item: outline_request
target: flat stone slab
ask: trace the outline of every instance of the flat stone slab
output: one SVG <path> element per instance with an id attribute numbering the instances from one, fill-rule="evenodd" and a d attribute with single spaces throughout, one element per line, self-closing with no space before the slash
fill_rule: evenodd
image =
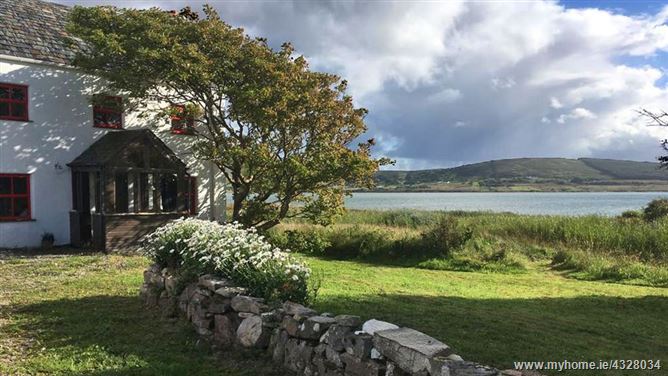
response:
<path id="1" fill-rule="evenodd" d="M 396 325 L 388 322 L 372 319 L 365 322 L 362 327 L 362 331 L 372 335 L 377 331 L 393 329 L 397 329 L 400 328 Z"/>
<path id="2" fill-rule="evenodd" d="M 443 343 L 425 334 L 410 328 L 400 328 L 385 330 L 375 331 L 373 338 L 373 342 L 374 346 L 382 355 L 396 363 L 403 370 L 410 373 L 430 372 L 431 367 L 430 359 L 437 356 L 445 357 L 452 353 L 449 347 Z"/>

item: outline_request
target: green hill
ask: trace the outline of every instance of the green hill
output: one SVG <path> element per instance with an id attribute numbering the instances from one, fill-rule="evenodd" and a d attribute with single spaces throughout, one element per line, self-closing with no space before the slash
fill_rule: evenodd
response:
<path id="1" fill-rule="evenodd" d="M 641 184 L 646 181 L 663 184 L 668 182 L 668 170 L 659 169 L 659 163 L 587 158 L 576 159 L 558 158 L 519 158 L 488 161 L 451 168 L 408 171 L 381 171 L 377 173 L 376 180 L 379 187 L 393 188 L 430 187 L 458 184 L 474 184 L 492 187 L 503 185 L 538 184 L 582 185 L 616 185 Z"/>

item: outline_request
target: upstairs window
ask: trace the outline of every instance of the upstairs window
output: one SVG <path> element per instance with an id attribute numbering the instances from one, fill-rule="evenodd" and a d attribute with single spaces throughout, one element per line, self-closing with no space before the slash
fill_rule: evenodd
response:
<path id="1" fill-rule="evenodd" d="M 194 134 L 194 118 L 191 117 L 184 114 L 185 110 L 185 106 L 181 105 L 173 105 L 170 118 L 171 118 L 171 134 Z"/>
<path id="2" fill-rule="evenodd" d="M 102 95 L 96 95 L 94 99 L 93 114 L 94 127 L 102 128 L 121 129 L 123 128 L 123 102 L 121 97 Z"/>
<path id="3" fill-rule="evenodd" d="M 30 175 L 26 174 L 0 174 L 0 221 L 23 221 L 31 219 L 30 190 Z"/>
<path id="4" fill-rule="evenodd" d="M 28 121 L 28 87 L 23 85 L 19 85 L 0 83 L 0 119 L 7 120 Z"/>

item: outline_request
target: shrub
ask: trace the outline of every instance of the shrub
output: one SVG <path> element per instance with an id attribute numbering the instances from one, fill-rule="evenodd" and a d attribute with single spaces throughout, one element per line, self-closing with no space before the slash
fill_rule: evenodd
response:
<path id="1" fill-rule="evenodd" d="M 285 245 L 282 247 L 290 250 L 306 254 L 319 255 L 323 254 L 326 248 L 330 246 L 330 242 L 321 234 L 323 233 L 313 230 L 302 231 L 292 230 L 288 230 L 284 232 L 285 240 Z"/>
<path id="2" fill-rule="evenodd" d="M 369 226 L 347 226 L 345 227 L 333 228 L 329 229 L 327 234 L 330 245 L 326 251 L 326 255 L 341 258 L 380 258 L 384 259 L 393 258 L 401 255 L 402 249 L 396 248 L 402 244 L 398 241 L 402 234 L 389 228 Z"/>
<path id="3" fill-rule="evenodd" d="M 650 221 L 654 221 L 668 216 L 668 199 L 655 199 L 648 204 L 645 208 L 643 212 L 645 220 Z"/>
<path id="4" fill-rule="evenodd" d="M 436 224 L 422 233 L 422 241 L 426 252 L 435 256 L 446 256 L 452 252 L 463 247 L 473 236 L 473 232 L 471 228 L 460 225 L 458 220 L 454 216 L 446 215 L 439 218 Z"/>
<path id="5" fill-rule="evenodd" d="M 246 229 L 237 223 L 222 225 L 218 223 L 188 218 L 176 220 L 159 228 L 145 238 L 142 243 L 142 249 L 147 256 L 162 267 L 176 268 L 183 277 L 210 273 L 226 277 L 247 288 L 252 295 L 263 297 L 268 301 L 287 300 L 307 302 L 315 292 L 308 286 L 310 270 L 302 263 L 296 261 L 284 251 L 274 247 L 252 228 Z"/>
<path id="6" fill-rule="evenodd" d="M 628 219 L 642 219 L 643 217 L 643 213 L 642 211 L 634 210 L 628 210 L 623 212 L 620 216 L 621 218 Z"/>

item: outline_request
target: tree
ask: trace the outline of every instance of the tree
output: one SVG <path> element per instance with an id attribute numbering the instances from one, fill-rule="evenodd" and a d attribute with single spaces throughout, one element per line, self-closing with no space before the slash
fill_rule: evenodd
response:
<path id="1" fill-rule="evenodd" d="M 351 96 L 346 93 L 346 82 L 335 75 L 311 71 L 304 56 L 295 57 L 293 47 L 287 42 L 277 51 L 271 49 L 264 38 L 252 38 L 223 22 L 211 6 L 204 6 L 202 19 L 187 7 L 179 13 L 156 9 L 140 10 L 109 7 L 74 7 L 67 31 L 84 46 L 73 63 L 84 71 L 107 80 L 111 88 L 126 93 L 129 106 L 143 113 L 165 118 L 179 104 L 182 116 L 195 117 L 197 137 L 192 149 L 198 158 L 211 161 L 223 172 L 231 187 L 233 196 L 233 220 L 262 229 L 270 228 L 286 217 L 301 216 L 326 224 L 343 209 L 343 199 L 347 185 L 372 186 L 374 174 L 388 159 L 374 159 L 371 155 L 372 140 L 350 147 L 366 130 L 364 120 L 368 110 L 355 107 Z"/>
<path id="2" fill-rule="evenodd" d="M 645 117 L 649 118 L 651 122 L 650 125 L 668 127 L 668 113 L 664 111 L 658 112 L 654 112 L 646 109 L 642 109 L 637 112 Z M 664 155 L 657 158 L 663 168 L 668 168 L 668 155 Z M 668 152 L 668 139 L 663 139 L 660 143 L 664 151 Z"/>

